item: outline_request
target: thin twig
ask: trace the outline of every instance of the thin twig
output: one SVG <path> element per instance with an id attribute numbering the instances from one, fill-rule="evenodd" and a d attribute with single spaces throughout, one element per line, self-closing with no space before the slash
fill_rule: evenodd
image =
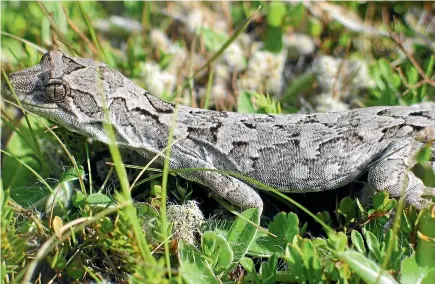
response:
<path id="1" fill-rule="evenodd" d="M 425 82 L 435 87 L 435 81 L 433 81 L 429 78 L 427 77 L 425 72 L 424 71 L 411 52 L 405 48 L 401 41 L 400 37 L 394 34 L 391 34 L 390 36 L 404 53 L 411 62 L 416 69 L 417 71 L 424 80 Z"/>
<path id="2" fill-rule="evenodd" d="M 424 71 L 418 62 L 415 58 L 412 53 L 405 48 L 401 39 L 398 35 L 393 33 L 389 24 L 390 24 L 389 17 L 389 13 L 385 6 L 383 6 L 382 11 L 382 15 L 383 21 L 388 31 L 390 38 L 397 44 L 400 49 L 410 61 L 416 69 L 419 74 L 423 79 L 423 82 L 431 85 L 435 87 L 435 81 L 434 81 L 427 77 L 426 73 Z"/>
<path id="3" fill-rule="evenodd" d="M 69 25 L 77 34 L 88 46 L 91 50 L 92 50 L 93 54 L 99 54 L 97 49 L 93 43 L 90 40 L 75 24 L 67 15 L 67 14 L 65 6 L 62 6 L 66 18 Z"/>

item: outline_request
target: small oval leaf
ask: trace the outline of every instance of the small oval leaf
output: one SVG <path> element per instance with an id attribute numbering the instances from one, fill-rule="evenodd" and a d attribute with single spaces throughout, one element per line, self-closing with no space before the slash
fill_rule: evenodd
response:
<path id="1" fill-rule="evenodd" d="M 391 284 L 398 284 L 394 278 L 384 270 L 381 269 L 377 264 L 366 257 L 362 254 L 356 251 L 346 251 L 340 254 L 343 261 L 347 263 L 356 274 L 368 283 Z"/>
<path id="2" fill-rule="evenodd" d="M 62 241 L 62 233 L 61 229 L 63 226 L 63 221 L 59 216 L 55 216 L 52 222 L 52 226 L 55 233 L 58 238 L 58 239 Z"/>

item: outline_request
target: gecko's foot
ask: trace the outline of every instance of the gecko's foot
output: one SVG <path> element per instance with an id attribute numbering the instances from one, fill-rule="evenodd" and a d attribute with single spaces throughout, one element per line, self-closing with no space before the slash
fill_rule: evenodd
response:
<path id="1" fill-rule="evenodd" d="M 422 209 L 427 208 L 434 204 L 435 204 L 432 200 L 435 196 L 435 188 L 429 187 L 425 187 L 421 181 L 422 180 L 418 180 L 416 187 L 413 191 L 412 188 L 409 195 L 408 193 L 405 199 L 409 205 L 410 204 L 414 206 L 418 209 Z"/>
<path id="2" fill-rule="evenodd" d="M 222 173 L 211 171 L 199 171 L 194 173 L 180 174 L 180 175 L 187 179 L 198 182 L 206 186 L 216 195 L 231 203 L 244 209 L 251 208 L 257 208 L 259 212 L 259 216 L 261 216 L 263 208 L 263 201 L 257 192 L 250 186 L 242 181 Z"/>

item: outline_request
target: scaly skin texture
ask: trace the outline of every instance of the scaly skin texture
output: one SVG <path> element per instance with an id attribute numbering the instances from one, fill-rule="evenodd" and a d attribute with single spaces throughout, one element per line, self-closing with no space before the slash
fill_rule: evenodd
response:
<path id="1" fill-rule="evenodd" d="M 247 176 L 285 192 L 299 193 L 330 190 L 348 184 L 368 170 L 368 183 L 377 190 L 385 190 L 396 198 L 404 191 L 406 201 L 421 209 L 432 203 L 421 196 L 425 194 L 434 196 L 435 190 L 426 186 L 409 170 L 414 166 L 416 153 L 428 142 L 432 143 L 435 136 L 435 103 L 426 103 L 410 107 L 374 107 L 335 113 L 324 113 L 281 115 L 244 114 L 231 112 L 219 112 L 180 106 L 173 139 L 181 139 L 171 148 L 170 169 L 201 168 L 227 170 Z M 151 159 L 166 147 L 175 105 L 158 99 L 136 85 L 120 73 L 105 64 L 82 58 L 72 58 L 59 51 L 51 51 L 43 56 L 40 63 L 33 67 L 11 74 L 10 79 L 19 98 L 26 108 L 71 130 L 107 143 L 109 139 L 103 129 L 104 112 L 103 105 L 107 105 L 110 115 L 110 121 L 116 132 L 117 145 L 130 148 Z M 262 210 L 263 202 L 252 186 L 236 178 L 217 172 L 197 171 L 179 174 L 185 178 L 203 184 L 219 196 L 241 207 L 256 207 Z M 157 162 L 163 165 L 163 156 Z"/>

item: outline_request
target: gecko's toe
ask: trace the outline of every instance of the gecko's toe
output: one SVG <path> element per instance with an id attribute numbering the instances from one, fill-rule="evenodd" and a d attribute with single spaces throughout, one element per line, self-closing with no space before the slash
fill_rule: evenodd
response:
<path id="1" fill-rule="evenodd" d="M 426 187 L 423 192 L 423 195 L 433 197 L 435 197 L 435 188 L 431 187 Z"/>
<path id="2" fill-rule="evenodd" d="M 407 198 L 407 203 L 412 205 L 418 209 L 420 210 L 426 208 L 427 208 L 434 204 L 433 202 L 428 199 L 422 197 L 419 197 L 415 198 Z"/>

